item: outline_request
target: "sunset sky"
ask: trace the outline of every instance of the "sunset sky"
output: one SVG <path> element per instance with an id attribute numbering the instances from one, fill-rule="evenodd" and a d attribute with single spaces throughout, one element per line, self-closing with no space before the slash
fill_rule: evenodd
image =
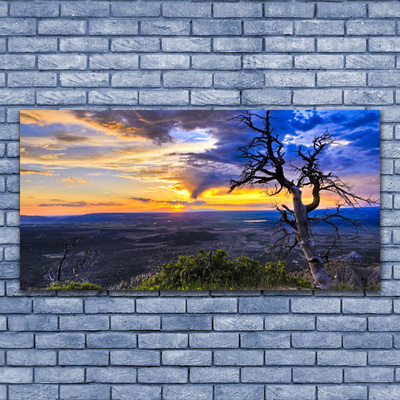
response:
<path id="1" fill-rule="evenodd" d="M 276 201 L 291 202 L 283 193 L 273 198 L 266 196 L 262 188 L 246 188 L 228 194 L 229 180 L 239 177 L 243 161 L 237 158 L 238 147 L 248 143 L 255 135 L 251 130 L 238 128 L 232 119 L 239 111 L 171 110 L 120 110 L 94 111 L 29 110 L 21 112 L 21 215 L 73 215 L 103 212 L 187 211 L 200 210 L 260 210 L 271 209 Z M 367 197 L 372 193 L 374 199 L 379 199 L 380 143 L 379 111 L 271 111 L 273 125 L 286 147 L 287 156 L 292 157 L 298 145 L 309 146 L 314 136 L 330 131 L 339 144 L 328 149 L 321 160 L 321 169 L 333 172 L 352 185 L 357 194 Z M 328 195 L 323 200 L 322 208 L 334 205 L 338 199 Z"/>

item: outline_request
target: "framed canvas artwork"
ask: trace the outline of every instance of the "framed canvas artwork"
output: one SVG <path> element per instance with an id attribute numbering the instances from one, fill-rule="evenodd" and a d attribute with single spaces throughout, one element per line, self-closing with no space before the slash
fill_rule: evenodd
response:
<path id="1" fill-rule="evenodd" d="M 21 114 L 21 288 L 28 290 L 57 289 L 162 290 L 230 290 L 379 289 L 380 261 L 380 114 L 373 110 L 318 111 L 274 110 L 23 110 Z"/>

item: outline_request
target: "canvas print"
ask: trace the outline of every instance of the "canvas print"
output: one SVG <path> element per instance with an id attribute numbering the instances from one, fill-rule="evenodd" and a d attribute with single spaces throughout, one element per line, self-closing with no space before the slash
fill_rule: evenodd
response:
<path id="1" fill-rule="evenodd" d="M 269 110 L 21 110 L 21 288 L 29 290 L 48 289 L 173 290 L 290 290 L 325 289 L 336 290 L 379 289 L 380 265 L 380 111 L 368 110 L 322 111 Z"/>

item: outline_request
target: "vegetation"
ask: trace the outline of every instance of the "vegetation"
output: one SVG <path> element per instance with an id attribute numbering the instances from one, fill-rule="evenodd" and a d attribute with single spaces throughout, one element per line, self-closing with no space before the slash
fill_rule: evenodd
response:
<path id="1" fill-rule="evenodd" d="M 289 276 L 286 271 L 285 263 L 281 261 L 274 263 L 268 262 L 263 266 L 259 261 L 243 256 L 229 259 L 227 252 L 219 249 L 215 253 L 202 250 L 196 255 L 180 256 L 177 263 L 170 262 L 159 267 L 157 272 L 150 274 L 143 274 L 132 279 L 130 284 L 126 283 L 121 285 L 135 290 L 233 290 L 273 288 L 279 286 L 292 286 L 312 287 L 308 281 Z"/>
<path id="2" fill-rule="evenodd" d="M 48 287 L 44 290 L 102 290 L 103 288 L 99 285 L 88 282 L 82 282 L 84 283 L 78 282 L 68 281 L 64 283 L 57 282 L 53 283 Z"/>

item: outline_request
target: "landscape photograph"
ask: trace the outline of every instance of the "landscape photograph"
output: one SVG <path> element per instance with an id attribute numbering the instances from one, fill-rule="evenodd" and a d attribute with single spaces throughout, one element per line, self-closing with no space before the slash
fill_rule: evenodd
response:
<path id="1" fill-rule="evenodd" d="M 21 290 L 302 290 L 380 290 L 380 113 L 374 110 L 61 110 L 24 110 L 20 112 L 21 192 L 20 245 Z"/>

